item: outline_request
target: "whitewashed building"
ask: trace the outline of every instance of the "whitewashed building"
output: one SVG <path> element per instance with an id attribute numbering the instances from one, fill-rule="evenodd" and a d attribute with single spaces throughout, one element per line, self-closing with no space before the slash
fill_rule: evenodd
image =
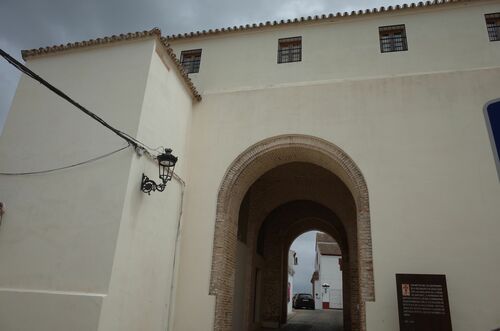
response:
<path id="1" fill-rule="evenodd" d="M 342 309 L 342 253 L 340 247 L 336 241 L 328 235 L 324 233 L 318 232 L 316 236 L 316 245 L 315 270 L 311 279 L 313 295 L 315 299 L 315 309 Z"/>
<path id="2" fill-rule="evenodd" d="M 288 302 L 287 307 L 287 313 L 291 313 L 293 309 L 293 301 L 292 301 L 294 293 L 294 289 L 293 285 L 294 283 L 293 278 L 295 274 L 295 271 L 294 266 L 298 265 L 298 260 L 296 252 L 292 250 L 289 250 L 288 267 L 288 272 L 287 293 L 287 298 Z"/>
<path id="3" fill-rule="evenodd" d="M 343 252 L 343 310 L 344 330 L 394 331 L 399 329 L 395 273 L 446 274 L 452 322 L 455 331 L 490 330 L 500 327 L 500 303 L 498 234 L 500 230 L 499 134 L 500 84 L 499 0 L 455 0 L 431 2 L 167 36 L 153 30 L 22 52 L 28 67 L 127 135 L 147 145 L 152 157 L 134 151 L 125 141 L 25 75 L 21 79 L 0 139 L 0 201 L 4 204 L 0 236 L 0 330 L 164 331 L 257 330 L 262 326 L 277 328 L 287 322 L 287 251 L 295 238 L 306 231 L 318 230 L 333 236 Z M 142 193 L 142 173 L 159 183 L 156 146 L 170 147 L 178 158 L 174 176 L 163 192 Z"/>

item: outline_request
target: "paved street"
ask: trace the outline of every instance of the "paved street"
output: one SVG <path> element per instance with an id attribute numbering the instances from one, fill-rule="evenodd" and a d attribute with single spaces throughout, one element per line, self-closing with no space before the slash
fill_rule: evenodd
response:
<path id="1" fill-rule="evenodd" d="M 289 318 L 288 324 L 279 330 L 288 331 L 340 331 L 343 329 L 342 324 L 342 310 L 295 310 Z"/>

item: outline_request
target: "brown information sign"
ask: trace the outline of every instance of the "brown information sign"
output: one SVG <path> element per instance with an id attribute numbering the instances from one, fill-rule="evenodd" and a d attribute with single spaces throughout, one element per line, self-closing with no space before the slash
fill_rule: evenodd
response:
<path id="1" fill-rule="evenodd" d="M 396 274 L 397 289 L 399 313 L 400 331 L 452 331 L 446 280 L 445 275 L 411 274 Z"/>

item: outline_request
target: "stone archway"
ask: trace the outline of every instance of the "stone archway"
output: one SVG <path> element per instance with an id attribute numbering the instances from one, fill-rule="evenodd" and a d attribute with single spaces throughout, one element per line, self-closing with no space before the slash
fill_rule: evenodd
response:
<path id="1" fill-rule="evenodd" d="M 239 208 L 244 196 L 248 189 L 257 178 L 269 170 L 278 166 L 292 162 L 305 162 L 317 165 L 331 172 L 340 178 L 350 190 L 356 205 L 356 214 L 358 251 L 352 253 L 357 255 L 359 265 L 358 269 L 359 299 L 359 324 L 361 330 L 366 330 L 364 302 L 369 301 L 374 301 L 374 286 L 371 233 L 368 190 L 362 173 L 350 157 L 339 147 L 329 142 L 319 138 L 303 135 L 283 135 L 264 140 L 250 147 L 238 156 L 228 169 L 224 177 L 218 194 L 214 240 L 211 276 L 209 294 L 216 296 L 214 330 L 231 330 L 232 316 L 232 303 L 234 288 L 234 278 L 236 258 L 237 225 Z"/>

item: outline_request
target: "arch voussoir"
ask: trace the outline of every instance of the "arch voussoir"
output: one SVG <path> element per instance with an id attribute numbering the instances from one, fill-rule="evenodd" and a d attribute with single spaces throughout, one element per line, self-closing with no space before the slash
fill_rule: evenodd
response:
<path id="1" fill-rule="evenodd" d="M 209 290 L 209 294 L 216 296 L 214 330 L 227 331 L 231 330 L 232 316 L 232 302 L 236 261 L 237 223 L 239 207 L 245 193 L 255 180 L 267 171 L 277 166 L 290 162 L 307 162 L 316 164 L 334 173 L 345 182 L 355 201 L 357 213 L 357 228 L 358 250 L 357 255 L 359 263 L 358 275 L 359 279 L 359 297 L 361 305 L 359 321 L 361 330 L 365 330 L 364 301 L 375 301 L 369 199 L 366 182 L 360 170 L 352 159 L 339 147 L 323 139 L 306 135 L 293 134 L 278 136 L 266 139 L 251 146 L 237 157 L 227 169 L 220 186 L 217 201 L 211 275 Z"/>

